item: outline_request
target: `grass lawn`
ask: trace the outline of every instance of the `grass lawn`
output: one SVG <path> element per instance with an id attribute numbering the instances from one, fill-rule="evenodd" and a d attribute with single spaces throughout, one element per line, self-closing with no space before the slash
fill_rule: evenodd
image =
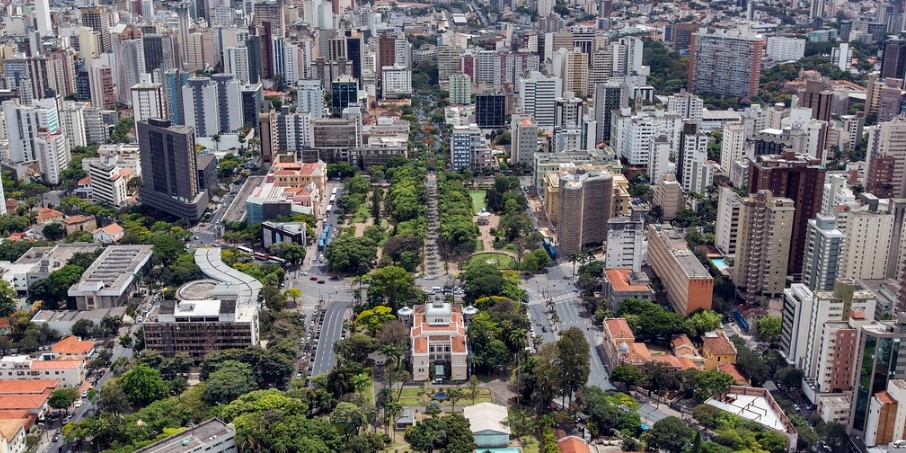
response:
<path id="1" fill-rule="evenodd" d="M 473 209 L 474 213 L 476 214 L 484 210 L 486 206 L 485 201 L 485 191 L 470 191 L 469 193 L 472 199 Z"/>
<path id="2" fill-rule="evenodd" d="M 404 387 L 400 397 L 399 403 L 404 406 L 423 406 L 426 402 L 418 393 L 419 387 Z M 475 404 L 483 402 L 491 402 L 492 398 L 491 389 L 484 387 L 478 387 Z M 461 386 L 465 396 L 461 400 L 457 401 L 456 406 L 465 406 L 472 405 L 471 390 L 466 386 Z M 447 410 L 450 406 L 449 402 L 443 401 L 441 405 L 443 409 Z"/>
<path id="3" fill-rule="evenodd" d="M 359 205 L 353 214 L 352 219 L 350 223 L 362 223 L 366 222 L 369 216 L 371 215 L 368 203 L 363 203 Z"/>
<path id="4" fill-rule="evenodd" d="M 489 264 L 497 266 L 500 269 L 511 269 L 514 264 L 513 260 L 509 255 L 498 253 L 489 252 L 487 253 L 479 253 L 472 256 L 469 261 L 469 265 L 476 264 Z"/>
<path id="5" fill-rule="evenodd" d="M 524 436 L 517 439 L 521 446 L 523 453 L 541 453 L 540 445 L 536 437 L 530 436 Z"/>
<path id="6" fill-rule="evenodd" d="M 484 242 L 480 239 L 482 238 L 478 238 L 476 241 L 476 248 L 475 250 L 479 252 L 484 250 Z"/>

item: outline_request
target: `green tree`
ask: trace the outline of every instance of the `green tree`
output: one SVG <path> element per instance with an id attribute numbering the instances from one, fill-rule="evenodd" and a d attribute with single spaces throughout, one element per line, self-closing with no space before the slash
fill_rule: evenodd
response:
<path id="1" fill-rule="evenodd" d="M 0 280 L 0 317 L 6 317 L 12 314 L 16 310 L 18 305 L 16 292 L 6 280 Z"/>
<path id="2" fill-rule="evenodd" d="M 61 225 L 56 223 L 50 223 L 44 227 L 42 232 L 45 238 L 49 240 L 54 241 L 62 239 L 66 236 L 66 232 L 65 228 Z"/>
<path id="3" fill-rule="evenodd" d="M 362 237 L 340 237 L 328 246 L 324 254 L 329 263 L 330 269 L 341 273 L 348 274 L 359 275 L 367 273 L 376 257 L 376 248 L 374 243 L 369 239 Z"/>
<path id="4" fill-rule="evenodd" d="M 562 333 L 557 345 L 559 352 L 561 376 L 561 394 L 565 397 L 572 398 L 575 392 L 584 387 L 588 379 L 590 371 L 590 348 L 587 340 L 582 330 L 576 327 L 571 327 Z"/>
<path id="5" fill-rule="evenodd" d="M 776 315 L 767 315 L 757 320 L 757 328 L 759 337 L 764 341 L 773 344 L 779 342 L 782 324 L 782 319 Z"/>
<path id="6" fill-rule="evenodd" d="M 167 385 L 162 379 L 159 371 L 151 368 L 146 365 L 140 364 L 127 371 L 121 378 L 122 388 L 131 403 L 137 406 L 142 406 L 156 400 L 166 393 L 167 389 Z"/>
<path id="7" fill-rule="evenodd" d="M 645 380 L 645 375 L 638 366 L 622 364 L 614 367 L 611 372 L 610 375 L 611 380 L 615 383 L 621 383 L 628 387 L 638 386 L 644 384 Z"/>
<path id="8" fill-rule="evenodd" d="M 655 423 L 651 430 L 648 432 L 646 437 L 649 447 L 664 450 L 670 453 L 681 453 L 692 440 L 695 432 L 689 425 L 677 417 L 669 416 Z"/>
<path id="9" fill-rule="evenodd" d="M 339 428 L 338 430 L 348 439 L 351 436 L 358 434 L 360 429 L 365 425 L 366 420 L 364 411 L 356 405 L 348 402 L 340 402 L 337 406 L 331 413 L 329 418 L 331 423 Z"/>
<path id="10" fill-rule="evenodd" d="M 91 337 L 94 326 L 94 321 L 87 319 L 81 319 L 76 321 L 73 325 L 71 329 L 73 335 L 77 337 L 86 339 Z"/>
<path id="11" fill-rule="evenodd" d="M 266 307 L 270 310 L 278 312 L 286 308 L 287 297 L 277 286 L 269 285 L 263 287 L 260 293 L 260 296 L 263 300 Z"/>
<path id="12" fill-rule="evenodd" d="M 475 449 L 474 439 L 471 433 L 469 421 L 460 414 L 453 414 L 443 417 L 426 419 L 407 429 L 405 436 L 411 447 L 417 451 L 424 452 L 431 452 L 438 450 L 447 453 L 472 453 Z"/>
<path id="13" fill-rule="evenodd" d="M 459 277 L 465 292 L 465 298 L 466 302 L 472 302 L 483 297 L 499 295 L 503 294 L 502 290 L 506 283 L 506 279 L 500 270 L 495 266 L 481 263 L 481 264 L 470 265 Z"/>
<path id="14" fill-rule="evenodd" d="M 335 350 L 340 357 L 346 362 L 356 363 L 360 364 L 364 363 L 368 355 L 375 350 L 375 343 L 374 339 L 365 335 L 356 333 L 349 338 L 338 341 L 334 346 Z"/>
<path id="15" fill-rule="evenodd" d="M 284 242 L 272 247 L 272 252 L 277 256 L 285 260 L 290 264 L 294 266 L 304 261 L 306 254 L 306 249 L 303 245 L 289 242 Z"/>
<path id="16" fill-rule="evenodd" d="M 693 380 L 694 397 L 696 401 L 703 402 L 709 398 L 728 390 L 730 386 L 735 382 L 731 375 L 715 370 L 703 371 L 695 373 Z"/>
<path id="17" fill-rule="evenodd" d="M 302 292 L 300 289 L 296 288 L 289 288 L 284 291 L 284 295 L 289 298 L 292 299 L 294 304 L 296 304 L 298 299 L 302 296 Z"/>
<path id="18" fill-rule="evenodd" d="M 68 410 L 79 397 L 78 388 L 74 387 L 69 387 L 67 388 L 59 388 L 54 390 L 51 394 L 48 400 L 48 405 L 52 408 L 59 410 L 66 409 Z"/>
<path id="19" fill-rule="evenodd" d="M 390 307 L 380 305 L 370 309 L 364 310 L 356 317 L 355 322 L 357 326 L 366 329 L 373 337 L 382 329 L 384 324 L 389 321 L 396 319 Z"/>
<path id="20" fill-rule="evenodd" d="M 685 321 L 689 334 L 693 336 L 702 336 L 707 332 L 711 332 L 721 328 L 721 317 L 718 313 L 708 310 L 702 310 L 691 314 Z"/>
<path id="21" fill-rule="evenodd" d="M 404 306 L 408 306 L 415 302 L 417 296 L 417 292 L 413 275 L 401 267 L 395 266 L 385 266 L 375 270 L 368 276 L 370 283 L 367 294 L 370 306 L 387 305 L 392 313 Z"/>
<path id="22" fill-rule="evenodd" d="M 226 404 L 244 394 L 257 389 L 257 385 L 250 364 L 229 360 L 219 364 L 218 368 L 208 376 L 202 391 L 202 399 L 209 405 L 214 406 L 220 404 Z"/>

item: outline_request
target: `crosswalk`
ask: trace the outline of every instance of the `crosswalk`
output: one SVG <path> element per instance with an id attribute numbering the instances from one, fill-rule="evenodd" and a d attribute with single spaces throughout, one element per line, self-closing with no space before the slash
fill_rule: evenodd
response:
<path id="1" fill-rule="evenodd" d="M 557 303 L 569 300 L 579 298 L 579 293 L 574 291 L 560 294 L 559 295 L 551 296 L 542 299 L 542 303 L 547 303 L 548 299 L 554 303 Z"/>

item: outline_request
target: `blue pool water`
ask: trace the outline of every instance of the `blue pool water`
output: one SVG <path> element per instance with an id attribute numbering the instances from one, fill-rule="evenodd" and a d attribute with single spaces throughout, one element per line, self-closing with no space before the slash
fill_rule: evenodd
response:
<path id="1" fill-rule="evenodd" d="M 723 258 L 713 258 L 709 260 L 719 269 L 724 269 L 728 267 L 728 265 L 725 259 Z"/>

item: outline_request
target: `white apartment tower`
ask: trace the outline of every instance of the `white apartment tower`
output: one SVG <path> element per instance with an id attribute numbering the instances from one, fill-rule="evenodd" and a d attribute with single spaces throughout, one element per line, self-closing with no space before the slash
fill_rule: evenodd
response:
<path id="1" fill-rule="evenodd" d="M 808 221 L 802 276 L 802 283 L 814 291 L 822 290 L 827 291 L 832 290 L 838 275 L 844 246 L 845 236 L 843 232 L 836 228 L 836 220 L 833 215 L 826 213 L 819 213 L 816 218 Z"/>
<path id="2" fill-rule="evenodd" d="M 739 228 L 739 215 L 741 203 L 741 197 L 733 188 L 725 186 L 721 186 L 719 190 L 719 197 L 715 233 L 715 244 L 717 249 L 726 256 L 735 256 L 737 247 L 738 234 Z"/>
<path id="3" fill-rule="evenodd" d="M 520 101 L 520 107 L 521 113 L 533 116 L 541 129 L 550 130 L 555 126 L 556 106 L 556 99 L 563 95 L 563 84 L 560 78 L 546 76 L 536 71 L 532 71 L 527 79 L 520 79 L 519 83 Z"/>
<path id="4" fill-rule="evenodd" d="M 744 123 L 727 123 L 722 126 L 722 137 L 720 156 L 720 165 L 722 170 L 727 174 L 732 167 L 733 163 L 746 157 L 754 157 L 747 154 L 746 129 Z"/>
<path id="5" fill-rule="evenodd" d="M 66 138 L 67 144 L 70 149 L 80 147 L 87 146 L 87 138 L 85 124 L 84 110 L 86 104 L 78 101 L 64 101 L 60 115 L 60 121 Z"/>
<path id="6" fill-rule="evenodd" d="M 160 83 L 152 83 L 148 80 L 143 80 L 142 82 L 133 86 L 131 94 L 132 100 L 133 115 L 136 122 L 144 121 L 151 118 L 169 119 L 169 113 L 166 96 Z"/>
<path id="7" fill-rule="evenodd" d="M 249 53 L 247 48 L 243 46 L 241 47 L 229 47 L 225 49 L 223 54 L 224 62 L 224 72 L 235 76 L 237 80 L 244 84 L 253 83 L 250 81 L 249 62 Z"/>
<path id="8" fill-rule="evenodd" d="M 894 226 L 894 215 L 891 213 L 871 211 L 851 211 L 846 219 L 845 238 L 839 276 L 849 278 L 872 279 L 880 279 L 885 278 L 888 254 L 890 250 Z"/>
<path id="9" fill-rule="evenodd" d="M 539 129 L 532 116 L 527 115 L 513 114 L 511 120 L 511 163 L 524 165 L 528 167 L 532 165 L 534 161 L 534 155 L 538 148 L 538 133 Z"/>

